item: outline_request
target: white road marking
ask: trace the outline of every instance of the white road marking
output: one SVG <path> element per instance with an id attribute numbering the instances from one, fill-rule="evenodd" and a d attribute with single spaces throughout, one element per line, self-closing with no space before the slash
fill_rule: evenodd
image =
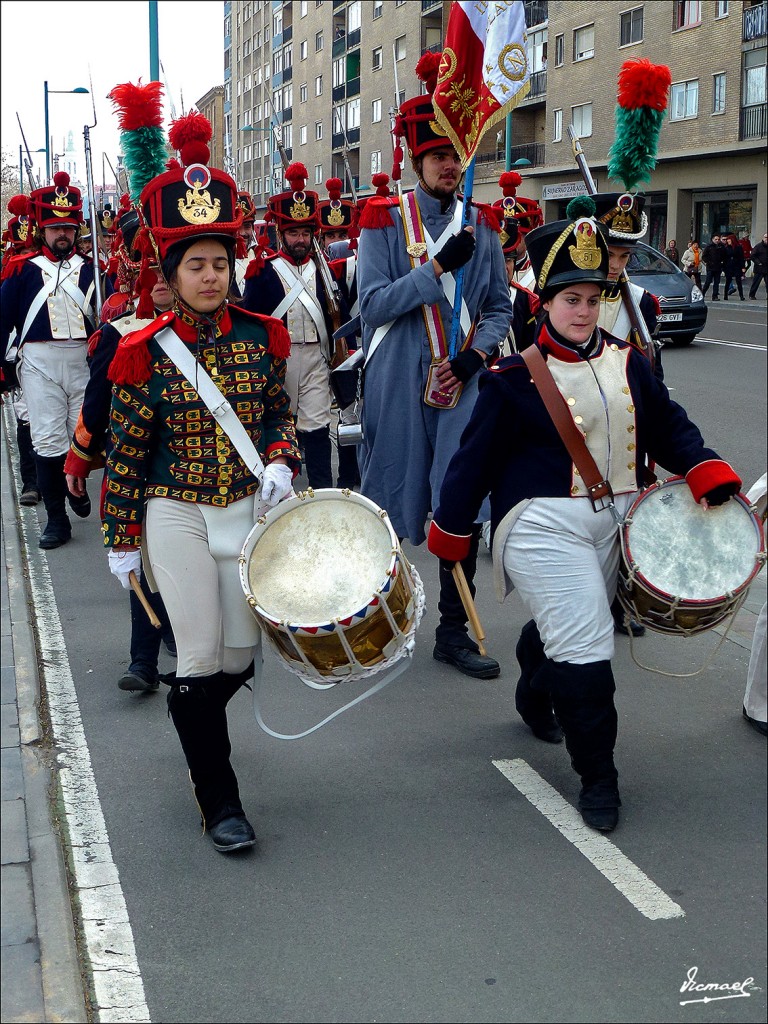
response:
<path id="1" fill-rule="evenodd" d="M 685 916 L 685 912 L 631 861 L 606 837 L 597 833 L 584 824 L 578 811 L 574 808 L 523 759 L 493 761 L 494 766 L 516 787 L 523 796 L 553 824 L 557 830 L 589 860 L 641 914 L 652 920 L 672 919 Z"/>
<path id="2" fill-rule="evenodd" d="M 60 784 L 81 918 L 91 972 L 96 1019 L 101 1024 L 143 1024 L 151 1021 L 124 897 L 113 858 L 88 749 L 54 592 L 46 558 L 30 557 L 30 551 L 37 547 L 36 516 L 32 513 L 20 515 L 25 546 L 29 580 L 38 628 L 38 645 L 42 662 L 47 700 L 57 753 Z M 6 429 L 9 425 L 11 404 L 6 403 Z M 18 460 L 14 457 L 13 464 L 18 489 Z"/>
<path id="3" fill-rule="evenodd" d="M 767 350 L 765 345 L 761 345 L 724 341 L 697 336 L 696 343 L 700 342 L 708 344 L 720 345 L 726 347 L 733 347 L 751 350 L 766 352 Z"/>

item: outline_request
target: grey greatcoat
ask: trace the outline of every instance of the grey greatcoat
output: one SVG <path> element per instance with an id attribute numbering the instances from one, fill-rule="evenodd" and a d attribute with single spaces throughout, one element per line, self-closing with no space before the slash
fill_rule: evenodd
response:
<path id="1" fill-rule="evenodd" d="M 364 440 L 361 455 L 362 492 L 386 510 L 397 534 L 418 545 L 424 541 L 427 516 L 437 504 L 443 478 L 473 409 L 477 395 L 478 373 L 466 385 L 454 410 L 428 407 L 423 401 L 431 355 L 422 306 L 438 303 L 448 337 L 453 313 L 441 280 L 436 278 L 431 260 L 412 269 L 398 207 L 391 208 L 393 226 L 361 230 L 358 253 L 358 281 L 364 352 L 368 353 L 376 327 L 395 321 L 366 365 L 363 411 Z M 476 235 L 476 249 L 464 272 L 463 295 L 470 318 L 478 325 L 471 346 L 492 355 L 508 333 L 513 313 L 499 236 L 487 223 L 478 223 L 478 209 L 472 208 L 470 220 Z M 456 199 L 441 213 L 441 203 L 417 185 L 416 194 L 425 231 L 436 241 L 455 216 Z"/>

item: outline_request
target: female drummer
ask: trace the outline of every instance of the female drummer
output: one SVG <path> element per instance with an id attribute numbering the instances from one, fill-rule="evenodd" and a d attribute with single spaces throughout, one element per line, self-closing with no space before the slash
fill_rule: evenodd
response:
<path id="1" fill-rule="evenodd" d="M 266 465 L 260 498 L 272 505 L 288 494 L 300 461 L 289 402 L 283 387 L 289 340 L 282 323 L 229 306 L 227 296 L 234 272 L 237 231 L 240 223 L 235 182 L 220 170 L 207 168 L 207 145 L 186 142 L 185 122 L 202 118 L 195 112 L 173 126 L 170 137 L 185 166 L 155 177 L 142 191 L 140 201 L 144 238 L 157 253 L 163 274 L 174 294 L 174 307 L 145 328 L 123 338 L 109 371 L 115 386 L 110 417 L 114 448 L 108 462 L 103 528 L 112 572 L 128 587 L 128 572 L 138 570 L 142 540 L 151 572 L 165 604 L 178 646 L 177 675 L 170 678 L 169 712 L 180 739 L 204 823 L 218 851 L 228 852 L 255 844 L 254 832 L 244 813 L 230 756 L 226 704 L 251 675 L 260 633 L 240 588 L 237 559 L 254 521 L 254 496 L 259 483 L 239 456 L 229 436 L 200 397 L 195 386 L 199 371 L 206 371 L 229 402 Z M 191 382 L 160 345 L 173 335 L 195 359 Z"/>
<path id="2" fill-rule="evenodd" d="M 515 586 L 532 618 L 523 628 L 516 651 L 521 668 L 515 707 L 537 737 L 549 742 L 565 741 L 575 769 L 582 779 L 579 808 L 586 824 L 607 833 L 617 825 L 620 801 L 613 755 L 617 728 L 611 660 L 614 650 L 614 625 L 610 607 L 615 593 L 619 554 L 619 529 L 611 508 L 593 509 L 585 487 L 520 354 L 501 361 L 482 375 L 476 407 L 447 473 L 428 539 L 430 550 L 441 558 L 457 561 L 466 556 L 473 524 L 485 494 L 491 495 L 494 562 L 505 592 Z M 611 485 L 618 515 L 627 512 L 644 480 L 646 457 L 677 474 L 684 474 L 696 500 L 717 506 L 738 490 L 740 481 L 730 466 L 704 447 L 700 432 L 657 379 L 640 350 L 597 329 L 601 293 L 608 284 L 608 249 L 601 230 L 591 215 L 546 225 L 530 232 L 526 240 L 545 314 L 535 342 L 600 472 Z"/>

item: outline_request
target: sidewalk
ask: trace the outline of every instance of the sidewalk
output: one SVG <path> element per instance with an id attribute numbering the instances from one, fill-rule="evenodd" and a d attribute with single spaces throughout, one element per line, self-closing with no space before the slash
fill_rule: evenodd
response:
<path id="1" fill-rule="evenodd" d="M 0 1018 L 4 1024 L 16 1022 L 84 1022 L 88 1021 L 61 839 L 55 823 L 57 780 L 51 746 L 39 717 L 40 685 L 32 611 L 30 607 L 18 523 L 19 510 L 11 458 L 15 464 L 15 445 L 11 456 L 7 435 L 8 416 L 0 415 L 2 434 L 2 562 L 0 566 L 0 643 L 2 768 L 1 893 L 2 985 Z"/>

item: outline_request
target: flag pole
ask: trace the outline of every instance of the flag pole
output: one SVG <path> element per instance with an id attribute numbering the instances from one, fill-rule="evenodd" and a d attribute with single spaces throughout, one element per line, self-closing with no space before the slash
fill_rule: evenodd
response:
<path id="1" fill-rule="evenodd" d="M 460 339 L 460 322 L 463 286 L 464 272 L 465 268 L 461 266 L 455 276 L 456 286 L 449 344 L 449 358 L 453 359 L 458 354 Z M 474 156 L 468 164 L 465 175 L 461 230 L 469 224 L 474 181 L 475 161 Z"/>

